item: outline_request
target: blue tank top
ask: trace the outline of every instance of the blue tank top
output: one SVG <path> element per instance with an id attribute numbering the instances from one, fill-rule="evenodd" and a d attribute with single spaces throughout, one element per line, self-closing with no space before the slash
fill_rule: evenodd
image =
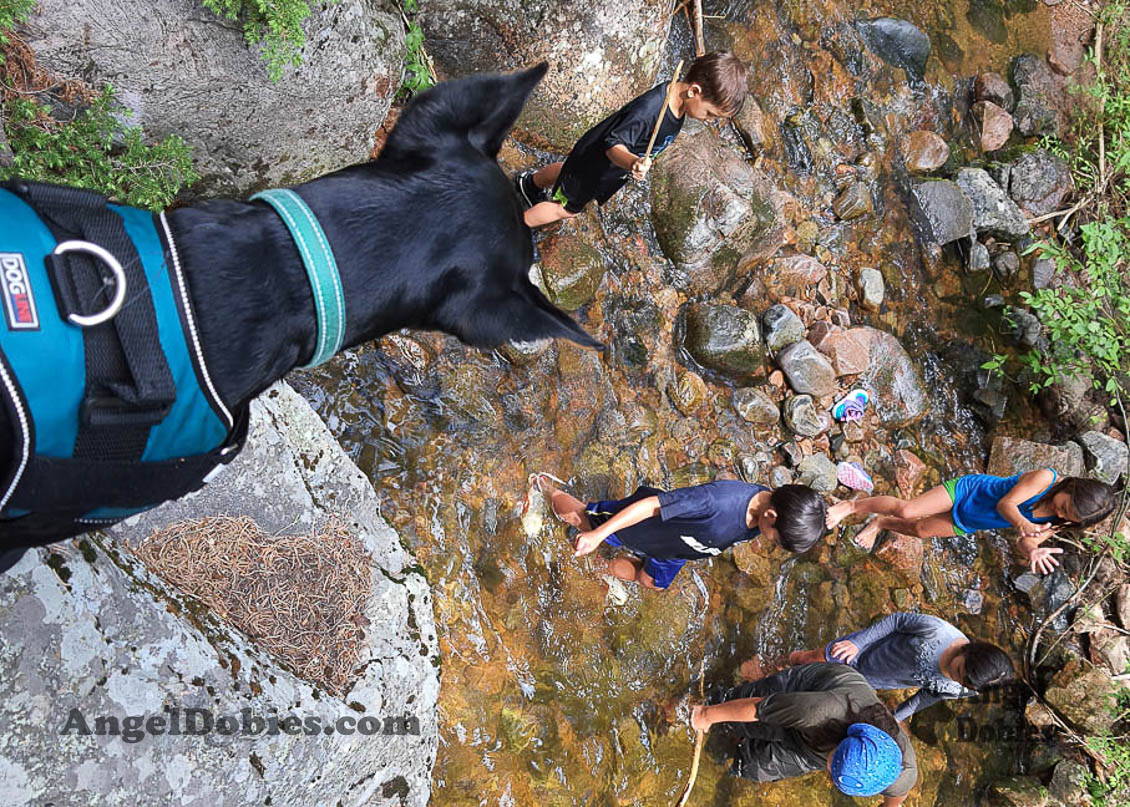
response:
<path id="1" fill-rule="evenodd" d="M 1020 474 L 1005 477 L 983 474 L 974 474 L 958 478 L 955 487 L 952 514 L 955 525 L 968 532 L 980 530 L 1010 528 L 1011 524 L 1003 518 L 997 510 L 998 503 L 1017 484 Z M 1035 505 L 1057 481 L 1058 475 L 1054 469 L 1050 469 L 1053 474 L 1053 481 L 1043 491 L 1022 503 L 1018 509 L 1023 516 L 1034 523 L 1047 523 L 1053 520 L 1054 516 L 1034 518 L 1032 512 Z"/>

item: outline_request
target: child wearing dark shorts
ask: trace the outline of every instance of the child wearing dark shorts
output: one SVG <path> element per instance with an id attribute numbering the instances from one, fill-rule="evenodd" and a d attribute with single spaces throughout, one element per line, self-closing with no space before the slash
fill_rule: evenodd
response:
<path id="1" fill-rule="evenodd" d="M 532 228 L 577 215 L 593 199 L 602 205 L 632 177 L 640 181 L 646 176 L 651 160 L 673 142 L 687 116 L 703 121 L 732 116 L 739 111 L 748 92 L 748 83 L 745 65 L 729 52 L 714 52 L 699 58 L 691 66 L 684 81 L 676 82 L 651 152 L 645 155 L 652 132 L 668 94 L 667 84 L 661 84 L 638 97 L 585 133 L 575 145 L 566 160 L 519 174 L 514 181 L 520 196 L 529 207 L 525 214 L 525 223 Z"/>
<path id="2" fill-rule="evenodd" d="M 822 497 L 807 486 L 787 485 L 775 490 L 735 480 L 725 480 L 669 491 L 644 486 L 625 499 L 585 503 L 546 483 L 547 477 L 542 475 L 537 484 L 549 494 L 552 507 L 559 518 L 580 530 L 575 547 L 575 555 L 589 554 L 602 543 L 630 550 L 632 557 L 617 557 L 609 563 L 609 572 L 616 577 L 654 589 L 666 589 L 688 560 L 710 558 L 738 543 L 760 537 L 791 552 L 803 552 L 812 547 L 824 532 L 825 504 Z"/>

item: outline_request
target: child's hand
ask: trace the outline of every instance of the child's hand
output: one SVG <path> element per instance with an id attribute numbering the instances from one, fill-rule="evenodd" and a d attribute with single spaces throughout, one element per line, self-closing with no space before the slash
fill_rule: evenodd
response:
<path id="1" fill-rule="evenodd" d="M 711 728 L 712 724 L 705 712 L 705 705 L 697 705 L 692 708 L 691 723 L 692 728 L 697 731 L 706 732 Z"/>
<path id="2" fill-rule="evenodd" d="M 631 169 L 631 175 L 634 180 L 641 181 L 645 179 L 650 168 L 651 160 L 646 157 L 640 157 L 634 162 Z"/>
<path id="3" fill-rule="evenodd" d="M 859 647 L 851 642 L 846 640 L 842 640 L 832 644 L 830 648 L 830 656 L 833 658 L 849 664 L 855 660 L 859 653 Z"/>
<path id="4" fill-rule="evenodd" d="M 579 557 L 592 553 L 605 539 L 597 537 L 595 531 L 580 532 L 577 537 L 574 546 L 575 550 L 574 557 Z"/>
<path id="5" fill-rule="evenodd" d="M 1047 547 L 1041 547 L 1033 550 L 1029 553 L 1029 563 L 1031 572 L 1034 574 L 1040 573 L 1045 574 L 1050 574 L 1059 565 L 1059 561 L 1053 556 L 1063 552 L 1063 548 Z"/>
<path id="6" fill-rule="evenodd" d="M 1055 525 L 1050 523 L 1036 524 L 1025 519 L 1015 526 L 1024 538 L 1041 538 L 1046 537 L 1049 532 L 1053 530 Z"/>

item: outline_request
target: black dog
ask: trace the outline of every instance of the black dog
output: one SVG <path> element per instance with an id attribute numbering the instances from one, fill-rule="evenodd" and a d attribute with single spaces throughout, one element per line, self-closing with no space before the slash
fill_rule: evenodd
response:
<path id="1" fill-rule="evenodd" d="M 564 338 L 594 349 L 602 346 L 553 305 L 527 278 L 534 251 L 518 198 L 496 160 L 503 141 L 547 66 L 543 64 L 521 73 L 472 77 L 440 85 L 418 96 L 404 111 L 379 158 L 309 182 L 296 188 L 317 217 L 334 251 L 344 292 L 347 328 L 343 345 L 352 346 L 402 328 L 433 329 L 449 333 L 474 346 L 491 349 L 507 341 Z M 220 399 L 234 413 L 295 366 L 312 358 L 317 330 L 309 283 L 298 252 L 280 216 L 265 204 L 219 200 L 169 211 L 166 216 L 183 266 L 205 359 Z M 1 549 L 39 545 L 80 533 L 84 528 L 27 535 L 18 518 L 0 523 Z M 12 424 L 0 406 L 0 470 L 15 462 Z"/>

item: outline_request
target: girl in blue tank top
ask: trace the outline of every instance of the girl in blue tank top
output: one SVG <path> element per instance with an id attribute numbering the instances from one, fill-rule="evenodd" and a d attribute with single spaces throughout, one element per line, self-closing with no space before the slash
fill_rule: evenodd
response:
<path id="1" fill-rule="evenodd" d="M 880 531 L 885 529 L 922 538 L 971 534 L 979 530 L 1015 527 L 1021 536 L 1018 546 L 1033 572 L 1049 573 L 1059 564 L 1054 556 L 1063 550 L 1039 546 L 1062 525 L 1087 526 L 1104 520 L 1115 508 L 1115 493 L 1111 486 L 1095 480 L 1073 477 L 1060 478 L 1054 469 L 1048 468 L 1005 477 L 982 474 L 967 475 L 948 481 L 911 500 L 888 496 L 877 496 L 841 502 L 829 508 L 827 525 L 832 529 L 848 516 L 856 514 L 879 514 L 856 537 L 857 544 L 866 549 L 871 549 Z"/>

